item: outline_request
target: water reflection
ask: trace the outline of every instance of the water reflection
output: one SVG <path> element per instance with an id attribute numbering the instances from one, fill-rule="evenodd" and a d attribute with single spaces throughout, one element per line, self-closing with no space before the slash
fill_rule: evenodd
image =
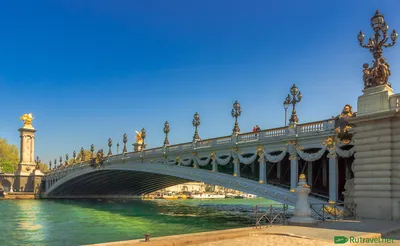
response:
<path id="1" fill-rule="evenodd" d="M 10 200 L 0 201 L 0 209 L 3 223 L 0 224 L 0 245 L 79 245 L 142 238 L 147 232 L 153 236 L 162 236 L 185 233 L 190 233 L 247 226 L 251 224 L 252 220 L 247 213 L 255 203 L 261 201 L 247 201 L 241 200 L 242 205 L 230 204 L 225 200 L 223 201 L 181 201 L 177 202 L 163 201 L 152 201 L 130 200 L 125 201 L 61 200 Z M 236 211 L 226 211 L 227 209 Z"/>

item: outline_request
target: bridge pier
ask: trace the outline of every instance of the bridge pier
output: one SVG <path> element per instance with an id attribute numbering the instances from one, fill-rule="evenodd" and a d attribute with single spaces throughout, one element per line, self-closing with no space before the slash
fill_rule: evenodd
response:
<path id="1" fill-rule="evenodd" d="M 399 109 L 400 94 L 393 94 L 393 90 L 387 84 L 374 87 L 363 90 L 364 94 L 358 98 L 358 115 L 349 120 L 349 123 L 354 124 L 356 133 L 353 138 L 356 145 L 356 150 L 354 164 L 354 200 L 357 206 L 356 211 L 357 215 L 362 218 L 400 220 L 400 117 L 398 113 Z"/>

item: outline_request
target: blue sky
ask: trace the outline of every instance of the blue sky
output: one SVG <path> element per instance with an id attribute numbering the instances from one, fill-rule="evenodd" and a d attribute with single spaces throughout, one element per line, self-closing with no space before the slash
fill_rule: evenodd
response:
<path id="1" fill-rule="evenodd" d="M 362 64 L 372 62 L 372 54 L 358 46 L 357 34 L 362 29 L 368 38 L 372 33 L 370 19 L 378 7 L 384 13 L 389 27 L 400 30 L 399 1 L 199 1 L 122 1 L 84 0 L 18 1 L 2 1 L 0 9 L 0 137 L 7 138 L 10 143 L 19 145 L 19 117 L 24 113 L 34 113 L 36 133 L 36 154 L 46 161 L 92 144 L 106 149 L 108 137 L 121 144 L 124 131 L 128 134 L 130 149 L 134 138 L 134 131 L 146 127 L 148 147 L 161 146 L 164 138 L 163 125 L 167 119 L 171 125 L 170 144 L 191 141 L 194 130 L 191 122 L 196 110 L 201 118 L 199 133 L 203 139 L 231 134 L 234 121 L 230 114 L 233 102 L 237 99 L 242 106 L 243 113 L 239 120 L 242 132 L 251 131 L 253 125 L 258 124 L 262 129 L 278 127 L 284 125 L 284 112 L 282 104 L 292 84 L 296 83 L 304 97 L 296 110 L 301 123 L 325 119 L 338 114 L 347 102 L 356 108 L 357 97 L 362 94 Z M 400 47 L 395 47 L 383 51 L 392 69 L 391 81 L 395 91 L 400 92 Z"/>

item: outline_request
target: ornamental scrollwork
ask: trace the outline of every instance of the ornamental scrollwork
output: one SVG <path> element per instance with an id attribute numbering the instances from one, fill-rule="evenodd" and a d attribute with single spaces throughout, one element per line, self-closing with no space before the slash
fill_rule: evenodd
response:
<path id="1" fill-rule="evenodd" d="M 329 153 L 328 158 L 334 158 L 336 155 L 336 139 L 335 141 L 334 137 L 330 136 L 323 142 L 323 146 L 325 146 L 327 150 L 328 148 Z"/>

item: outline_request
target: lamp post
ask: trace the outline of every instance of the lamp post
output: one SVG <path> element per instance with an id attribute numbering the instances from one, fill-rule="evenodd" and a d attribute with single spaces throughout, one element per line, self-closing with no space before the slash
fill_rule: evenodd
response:
<path id="1" fill-rule="evenodd" d="M 126 146 L 128 139 L 127 135 L 128 134 L 124 133 L 123 138 L 124 148 L 123 149 L 123 153 L 127 152 L 127 147 Z"/>
<path id="2" fill-rule="evenodd" d="M 37 156 L 35 161 L 36 165 L 36 167 L 34 168 L 39 169 L 39 162 L 40 164 L 39 156 Z"/>
<path id="3" fill-rule="evenodd" d="M 52 168 L 52 163 L 50 159 L 49 164 L 49 170 L 53 169 Z"/>
<path id="4" fill-rule="evenodd" d="M 365 88 L 377 86 L 387 84 L 390 86 L 388 79 L 391 73 L 389 68 L 389 64 L 384 60 L 386 59 L 382 56 L 383 51 L 382 47 L 388 48 L 394 46 L 398 37 L 398 33 L 397 33 L 394 28 L 390 36 L 392 43 L 386 43 L 389 39 L 388 31 L 389 27 L 386 23 L 383 15 L 377 10 L 374 15 L 371 19 L 371 27 L 375 33 L 372 38 L 369 38 L 367 44 L 363 44 L 364 39 L 365 35 L 360 31 L 357 38 L 361 47 L 368 49 L 372 53 L 374 60 L 373 66 L 371 67 L 367 64 L 363 64 L 364 70 L 364 84 Z"/>
<path id="5" fill-rule="evenodd" d="M 75 163 L 76 159 L 76 152 L 74 149 L 73 154 L 73 163 Z"/>
<path id="6" fill-rule="evenodd" d="M 163 132 L 164 132 L 166 136 L 165 135 L 164 146 L 165 146 L 169 145 L 168 136 L 169 131 L 170 133 L 170 126 L 167 120 L 164 124 L 164 127 Z"/>
<path id="7" fill-rule="evenodd" d="M 116 146 L 117 148 L 117 155 L 119 152 L 119 144 L 118 142 Z"/>
<path id="8" fill-rule="evenodd" d="M 193 141 L 195 141 L 199 140 L 198 127 L 200 124 L 200 117 L 198 113 L 196 112 L 192 121 L 192 124 L 195 128 L 195 132 L 193 137 Z"/>
<path id="9" fill-rule="evenodd" d="M 112 144 L 112 140 L 110 137 L 108 140 L 108 148 L 109 146 L 108 156 L 111 156 L 112 154 L 112 149 L 111 151 Z"/>
<path id="10" fill-rule="evenodd" d="M 240 130 L 238 123 L 238 117 L 241 115 L 242 111 L 240 104 L 239 105 L 238 101 L 235 101 L 234 105 L 233 103 L 233 108 L 231 112 L 232 117 L 236 118 L 235 119 L 235 122 L 233 130 L 233 134 L 237 134 L 241 131 Z"/>
<path id="11" fill-rule="evenodd" d="M 84 162 L 85 160 L 85 154 L 83 146 L 81 149 L 81 162 Z"/>
<path id="12" fill-rule="evenodd" d="M 141 137 L 143 141 L 142 144 L 142 150 L 146 149 L 145 148 L 145 144 L 146 132 L 145 128 L 142 128 L 141 133 Z"/>
<path id="13" fill-rule="evenodd" d="M 285 100 L 283 104 L 285 111 L 285 128 L 287 125 L 287 110 L 290 104 L 290 98 L 291 100 L 289 93 Z"/>
<path id="14" fill-rule="evenodd" d="M 54 166 L 55 170 L 57 167 L 56 163 L 57 165 L 57 159 L 55 157 L 54 162 Z"/>
<path id="15" fill-rule="evenodd" d="M 66 159 L 65 165 L 67 166 L 68 164 L 69 157 L 68 152 L 65 157 Z"/>
<path id="16" fill-rule="evenodd" d="M 90 150 L 91 152 L 91 158 L 94 158 L 94 144 L 91 144 Z"/>
<path id="17" fill-rule="evenodd" d="M 302 95 L 298 88 L 297 88 L 295 84 L 294 83 L 290 90 L 292 97 L 288 103 L 293 105 L 291 117 L 289 120 L 290 124 L 288 125 L 292 126 L 298 123 L 298 118 L 295 107 L 297 103 L 301 101 L 302 97 Z M 287 96 L 290 97 L 290 95 Z"/>

